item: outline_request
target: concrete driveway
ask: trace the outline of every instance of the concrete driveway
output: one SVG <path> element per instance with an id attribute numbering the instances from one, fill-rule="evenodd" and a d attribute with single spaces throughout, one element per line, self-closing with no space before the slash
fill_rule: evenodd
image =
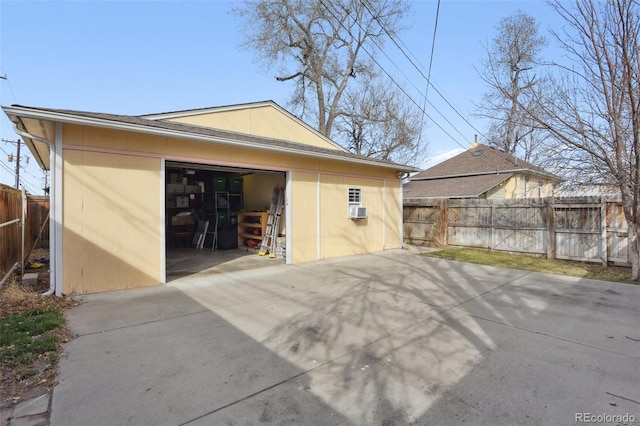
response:
<path id="1" fill-rule="evenodd" d="M 577 416 L 631 415 L 640 423 L 640 286 L 600 282 L 432 259 L 404 250 L 392 250 L 374 254 L 221 274 L 198 274 L 181 278 L 166 286 L 88 296 L 82 305 L 68 312 L 69 324 L 79 336 L 65 347 L 58 383 L 52 394 L 51 425 L 244 425 L 261 424 L 304 425 L 454 425 L 575 424 Z"/>

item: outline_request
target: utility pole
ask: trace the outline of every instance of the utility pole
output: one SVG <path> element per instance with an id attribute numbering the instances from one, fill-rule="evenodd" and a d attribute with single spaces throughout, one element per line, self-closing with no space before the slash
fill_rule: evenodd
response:
<path id="1" fill-rule="evenodd" d="M 22 144 L 20 140 L 12 141 L 14 140 L 1 139 L 3 142 L 8 143 L 15 144 L 17 148 L 17 151 L 15 159 L 16 159 L 15 174 L 15 188 L 19 190 L 20 178 L 20 174 L 21 148 L 21 144 Z"/>
<path id="2" fill-rule="evenodd" d="M 21 144 L 19 140 L 17 142 L 16 169 L 15 170 L 15 188 L 19 190 L 19 185 L 20 181 L 19 177 L 20 169 L 20 150 Z"/>

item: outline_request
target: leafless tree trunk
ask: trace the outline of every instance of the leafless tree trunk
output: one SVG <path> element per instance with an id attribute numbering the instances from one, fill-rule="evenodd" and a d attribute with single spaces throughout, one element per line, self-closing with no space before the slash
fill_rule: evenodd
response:
<path id="1" fill-rule="evenodd" d="M 343 101 L 342 114 L 336 122 L 336 132 L 341 136 L 340 140 L 344 140 L 348 149 L 357 154 L 384 160 L 389 160 L 404 164 L 414 164 L 418 156 L 426 146 L 426 142 L 420 137 L 420 112 L 409 103 L 403 101 L 404 95 L 390 84 L 368 80 L 362 84 L 346 92 Z"/>
<path id="2" fill-rule="evenodd" d="M 307 115 L 316 117 L 318 131 L 330 138 L 336 118 L 341 115 L 341 99 L 351 80 L 371 78 L 374 74 L 372 62 L 362 50 L 370 43 L 382 44 L 388 34 L 394 35 L 401 29 L 400 22 L 409 9 L 406 0 L 247 0 L 242 8 L 234 10 L 244 23 L 245 46 L 252 49 L 267 66 L 279 65 L 280 74 L 276 80 L 295 82 L 295 90 L 291 100 L 292 105 L 300 110 L 303 117 Z"/>
<path id="3" fill-rule="evenodd" d="M 538 61 L 537 57 L 541 48 L 546 44 L 545 38 L 538 35 L 538 26 L 534 18 L 518 10 L 514 15 L 503 18 L 497 26 L 497 34 L 492 43 L 487 49 L 487 58 L 483 63 L 483 68 L 477 72 L 489 87 L 478 106 L 477 116 L 490 119 L 487 143 L 503 151 L 520 157 L 528 161 L 532 159 L 536 150 L 541 148 L 542 143 L 535 143 L 536 139 L 543 139 L 544 135 L 537 131 L 519 105 L 525 92 L 535 89 L 538 79 L 533 72 L 534 67 Z"/>
<path id="4" fill-rule="evenodd" d="M 604 2 L 589 0 L 576 0 L 571 3 L 560 0 L 554 0 L 550 3 L 567 24 L 563 33 L 554 35 L 573 61 L 557 65 L 555 80 L 546 92 L 546 97 L 530 92 L 528 99 L 517 99 L 520 106 L 536 105 L 525 109 L 529 117 L 550 133 L 561 145 L 555 150 L 566 166 L 580 173 L 576 176 L 586 182 L 607 184 L 617 188 L 621 196 L 629 234 L 629 248 L 633 280 L 640 278 L 640 208 L 640 12 L 640 5 L 637 0 L 608 0 Z"/>

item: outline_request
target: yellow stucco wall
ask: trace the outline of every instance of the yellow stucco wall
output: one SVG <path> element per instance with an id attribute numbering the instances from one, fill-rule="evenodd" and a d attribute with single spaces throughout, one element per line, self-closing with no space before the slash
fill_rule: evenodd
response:
<path id="1" fill-rule="evenodd" d="M 318 237 L 317 233 L 318 223 L 318 173 L 293 172 L 291 182 L 292 188 L 290 189 L 291 197 L 291 201 L 295 207 L 291 220 L 291 226 L 292 256 L 292 263 L 299 263 L 317 259 L 317 249 Z"/>
<path id="2" fill-rule="evenodd" d="M 174 118 L 167 120 L 207 127 L 260 136 L 296 142 L 326 148 L 337 149 L 335 146 L 310 129 L 300 125 L 292 125 L 291 118 L 272 106 L 265 105 L 238 109 L 224 110 Z"/>
<path id="3" fill-rule="evenodd" d="M 502 185 L 489 192 L 486 198 L 493 199 L 516 198 L 535 198 L 553 196 L 553 184 L 548 178 L 544 178 L 540 176 L 530 175 L 527 183 L 524 174 L 517 173 L 509 179 Z M 542 187 L 538 184 L 542 181 Z"/>
<path id="4" fill-rule="evenodd" d="M 64 150 L 63 236 L 63 294 L 87 293 L 159 284 L 161 280 L 161 236 L 164 231 L 161 216 L 160 159 Z"/>
<path id="5" fill-rule="evenodd" d="M 349 255 L 383 249 L 382 220 L 382 206 L 383 192 L 381 182 L 367 179 L 355 178 L 347 178 L 339 176 L 321 176 L 321 215 L 323 224 L 321 234 L 321 258 Z M 360 188 L 362 195 L 362 206 L 368 208 L 368 215 L 366 219 L 353 220 L 348 218 L 348 188 Z"/>
<path id="6" fill-rule="evenodd" d="M 91 128 L 75 125 L 64 125 L 64 146 L 80 149 L 98 149 L 121 152 L 129 152 L 136 155 L 149 155 L 166 158 L 172 160 L 208 164 L 229 165 L 252 168 L 285 171 L 290 170 L 334 172 L 382 178 L 395 179 L 395 170 L 367 165 L 341 162 L 334 160 L 300 156 L 286 153 L 265 151 L 255 149 L 206 143 L 195 141 L 100 128 Z"/>
<path id="7" fill-rule="evenodd" d="M 63 130 L 64 144 L 64 289 L 64 293 L 85 293 L 156 284 L 162 282 L 162 236 L 164 232 L 161 163 L 161 159 L 207 164 L 229 165 L 267 170 L 291 171 L 290 203 L 292 211 L 290 235 L 291 241 L 290 261 L 294 263 L 400 247 L 401 205 L 400 181 L 393 169 L 278 153 L 106 129 L 66 125 Z M 362 205 L 368 208 L 367 220 L 351 220 L 347 218 L 348 187 L 360 187 L 362 191 Z M 258 179 L 269 179 L 268 190 L 258 204 L 270 199 L 274 178 L 282 182 L 285 176 L 262 174 Z M 250 183 L 245 189 L 252 191 Z"/>
<path id="8" fill-rule="evenodd" d="M 351 176 L 303 173 L 295 173 L 293 178 L 292 201 L 296 207 L 292 219 L 293 257 L 296 262 L 350 255 L 401 247 L 400 229 L 401 217 L 400 184 L 394 180 L 383 181 L 375 179 L 358 178 Z M 348 188 L 360 188 L 362 195 L 362 206 L 367 208 L 368 214 L 367 219 L 348 219 Z M 320 245 L 318 254 L 318 237 Z M 318 199 L 321 206 L 318 210 Z"/>

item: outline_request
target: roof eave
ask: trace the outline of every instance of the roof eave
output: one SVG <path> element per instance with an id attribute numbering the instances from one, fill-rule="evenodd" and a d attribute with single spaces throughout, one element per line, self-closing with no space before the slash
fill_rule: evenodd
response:
<path id="1" fill-rule="evenodd" d="M 408 197 L 411 198 L 467 198 L 477 198 L 501 184 L 514 175 L 510 173 L 501 180 L 491 185 L 488 185 L 485 189 L 479 190 L 480 192 L 474 194 L 464 195 L 451 195 L 445 196 L 423 197 Z"/>
<path id="2" fill-rule="evenodd" d="M 348 157 L 326 153 L 318 153 L 294 148 L 273 146 L 245 141 L 239 141 L 231 139 L 176 130 L 116 121 L 92 117 L 86 117 L 65 113 L 39 110 L 17 106 L 5 106 L 3 108 L 7 115 L 35 119 L 39 119 L 71 124 L 76 124 L 157 135 L 192 140 L 209 143 L 215 143 L 239 147 L 247 147 L 259 150 L 266 151 L 292 154 L 321 159 L 329 159 L 346 162 L 390 169 L 406 173 L 418 171 L 416 168 L 392 163 L 377 162 L 361 158 Z"/>
<path id="3" fill-rule="evenodd" d="M 44 159 L 40 155 L 38 150 L 35 145 L 37 143 L 42 143 L 25 136 L 21 136 L 29 150 L 42 170 L 49 170 L 49 165 L 45 164 Z M 8 111 L 7 114 L 11 122 L 17 127 L 22 126 L 19 130 L 28 131 L 25 124 L 24 124 L 19 116 L 11 114 Z M 6 111 L 5 107 L 2 108 Z"/>
<path id="4" fill-rule="evenodd" d="M 524 172 L 534 175 L 538 175 L 553 179 L 558 181 L 562 181 L 562 178 L 549 173 L 545 173 L 524 168 L 514 169 L 503 170 L 461 174 L 443 175 L 415 178 L 417 177 L 409 178 L 410 181 L 420 181 L 433 180 L 453 178 L 468 177 L 485 175 L 521 173 Z"/>

